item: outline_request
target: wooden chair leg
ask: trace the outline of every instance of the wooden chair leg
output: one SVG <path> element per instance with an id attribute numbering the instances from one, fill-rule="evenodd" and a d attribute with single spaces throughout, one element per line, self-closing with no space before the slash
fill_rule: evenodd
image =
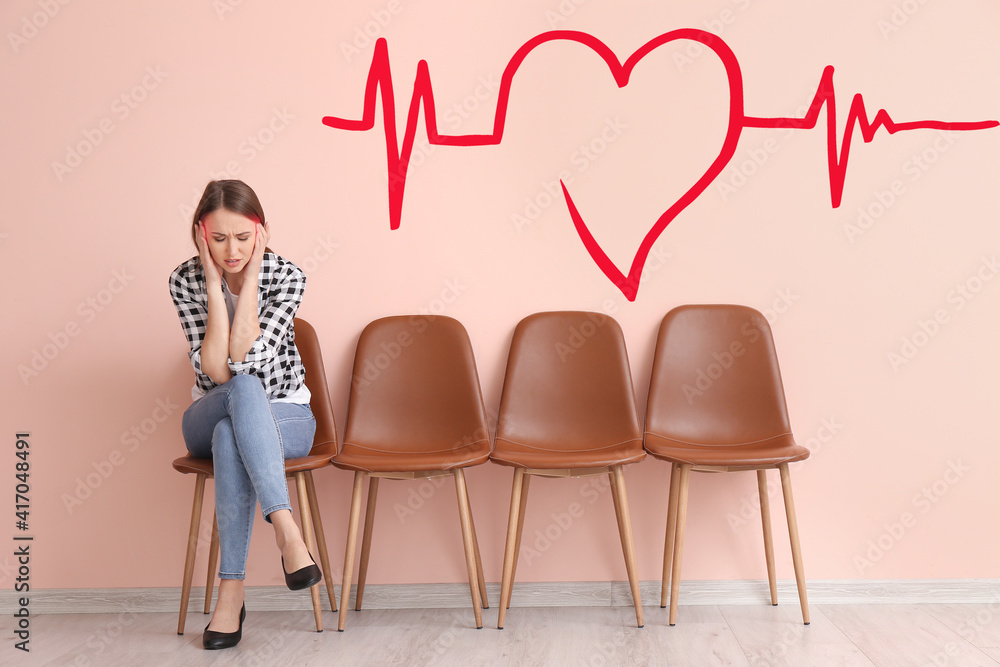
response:
<path id="1" fill-rule="evenodd" d="M 376 508 L 379 483 L 379 477 L 371 477 L 369 483 L 369 489 L 366 506 L 358 580 L 356 591 L 355 611 L 361 611 L 365 585 L 369 562 L 371 539 Z"/>
<path id="2" fill-rule="evenodd" d="M 532 477 L 530 474 L 524 474 L 521 489 L 518 514 L 517 530 L 515 548 L 515 556 L 513 562 L 510 580 L 510 587 L 515 579 L 518 562 L 518 557 L 520 550 L 526 506 L 530 481 Z M 511 591 L 508 589 L 508 599 L 506 608 L 509 609 L 510 603 Z"/>
<path id="3" fill-rule="evenodd" d="M 346 546 L 338 624 L 338 631 L 343 632 L 346 622 L 346 618 L 349 602 L 354 557 L 356 545 L 357 531 L 360 515 L 361 499 L 363 486 L 366 473 L 362 471 L 356 471 L 355 474 Z"/>
<path id="4" fill-rule="evenodd" d="M 772 535 L 772 530 L 769 506 L 769 500 L 767 488 L 766 470 L 757 470 L 757 477 L 762 523 L 765 555 L 771 600 L 773 607 L 778 604 L 776 579 Z"/>
<path id="5" fill-rule="evenodd" d="M 687 464 L 681 464 L 679 472 L 679 485 L 677 503 L 676 532 L 671 577 L 670 598 L 669 625 L 673 627 L 676 623 L 677 606 L 685 532 L 689 480 L 690 476 L 691 466 Z"/>
<path id="6" fill-rule="evenodd" d="M 317 542 L 321 567 L 331 607 L 331 611 L 336 612 L 338 610 L 335 599 L 334 584 L 330 567 L 330 563 L 324 529 L 322 523 L 321 514 L 311 470 L 304 472 L 315 534 Z"/>
<path id="7" fill-rule="evenodd" d="M 618 531 L 620 538 L 621 545 L 624 554 L 626 547 L 622 522 L 622 516 L 620 508 L 620 502 L 617 490 L 617 480 L 613 468 L 608 473 L 610 484 L 611 492 Z"/>
<path id="8" fill-rule="evenodd" d="M 458 468 L 453 471 L 456 486 L 465 553 L 475 618 L 476 628 L 482 629 L 482 611 L 475 551 L 473 544 L 474 540 L 471 524 L 471 517 L 470 504 L 463 469 Z"/>
<path id="9" fill-rule="evenodd" d="M 522 485 L 525 475 L 525 468 L 518 467 L 514 469 L 513 482 L 502 572 L 501 591 L 501 597 L 498 614 L 498 628 L 503 630 L 506 610 L 509 605 L 513 581 L 513 565 L 518 555 L 515 550 L 517 539 L 519 515 L 521 509 Z"/>
<path id="10" fill-rule="evenodd" d="M 809 625 L 810 621 L 804 572 L 795 512 L 789 471 L 787 462 L 779 465 L 787 521 L 795 575 L 804 625 Z"/>
<path id="11" fill-rule="evenodd" d="M 667 607 L 670 587 L 671 571 L 674 555 L 674 549 L 676 533 L 677 509 L 677 498 L 679 490 L 679 464 L 672 462 L 669 486 L 667 517 L 661 585 L 660 608 Z"/>
<path id="12" fill-rule="evenodd" d="M 196 554 L 205 483 L 207 474 L 197 474 L 188 539 L 182 585 L 182 591 L 177 634 L 183 635 L 191 588 Z"/>
<path id="13" fill-rule="evenodd" d="M 297 472 L 294 477 L 298 498 L 300 519 L 304 541 L 308 550 L 311 554 L 317 552 L 312 526 L 311 513 L 311 508 L 303 472 Z M 313 608 L 316 627 L 316 632 L 323 632 L 323 627 L 321 601 L 319 582 L 310 588 L 310 592 Z"/>
<path id="14" fill-rule="evenodd" d="M 475 525 L 470 505 L 468 509 L 469 513 L 471 530 L 474 549 L 481 603 L 483 609 L 489 609 L 485 578 Z"/>
<path id="15" fill-rule="evenodd" d="M 203 614 L 210 614 L 219 554 L 219 540 L 217 518 L 213 511 L 213 523 L 209 554 L 205 592 L 204 609 Z"/>
<path id="16" fill-rule="evenodd" d="M 630 587 L 636 614 L 638 628 L 644 627 L 640 590 L 635 559 L 634 545 L 622 465 L 617 465 L 612 467 L 612 473 L 614 481 L 612 490 L 617 500 L 615 506 L 618 519 L 619 529 Z"/>

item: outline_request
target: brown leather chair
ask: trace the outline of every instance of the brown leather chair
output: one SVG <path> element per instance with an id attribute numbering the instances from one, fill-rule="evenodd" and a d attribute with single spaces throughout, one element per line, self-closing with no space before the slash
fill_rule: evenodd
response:
<path id="1" fill-rule="evenodd" d="M 465 481 L 464 468 L 486 462 L 490 452 L 488 427 L 473 350 L 467 333 L 462 324 L 448 316 L 390 316 L 370 323 L 361 333 L 355 356 L 343 451 L 332 461 L 335 466 L 355 472 L 343 576 L 342 594 L 338 630 L 344 630 L 349 599 L 364 478 L 370 478 L 355 608 L 361 610 L 367 572 L 379 480 L 383 478 L 400 480 L 452 476 L 455 480 L 469 581 L 477 629 L 482 627 L 482 608 L 488 606 L 482 565 Z"/>
<path id="2" fill-rule="evenodd" d="M 796 580 L 804 624 L 809 624 L 808 606 L 788 464 L 808 458 L 809 451 L 795 443 L 791 431 L 771 330 L 765 318 L 753 308 L 731 305 L 689 305 L 672 309 L 663 319 L 658 334 L 649 391 L 644 445 L 650 455 L 672 463 L 660 606 L 665 606 L 670 591 L 669 625 L 675 625 L 690 472 L 757 471 L 766 560 L 772 605 L 778 603 L 765 470 L 777 468 L 780 472 Z"/>
<path id="3" fill-rule="evenodd" d="M 510 599 L 519 551 L 530 476 L 567 477 L 608 474 L 638 626 L 644 626 L 622 465 L 637 462 L 645 457 L 624 338 L 617 322 L 606 314 L 581 312 L 545 312 L 528 316 L 517 325 L 511 342 L 501 399 L 493 462 L 515 468 L 503 568 L 498 627 L 502 629 Z"/>
<path id="4" fill-rule="evenodd" d="M 307 456 L 285 460 L 285 474 L 296 482 L 303 536 L 311 552 L 318 553 L 332 611 L 337 611 L 326 543 L 312 475 L 313 470 L 328 466 L 337 451 L 336 425 L 321 352 L 316 332 L 310 324 L 301 318 L 294 318 L 295 343 L 306 370 L 305 383 L 311 393 L 310 407 L 316 419 L 317 426 L 311 451 Z M 184 456 L 173 461 L 173 468 L 184 474 L 192 473 L 197 475 L 187 549 L 177 634 L 183 634 L 193 575 L 201 517 L 205 480 L 214 476 L 213 460 Z M 204 608 L 204 614 L 210 613 L 219 549 L 218 530 L 213 511 L 213 527 L 210 548 Z M 310 588 L 317 632 L 322 631 L 320 592 L 319 584 Z"/>

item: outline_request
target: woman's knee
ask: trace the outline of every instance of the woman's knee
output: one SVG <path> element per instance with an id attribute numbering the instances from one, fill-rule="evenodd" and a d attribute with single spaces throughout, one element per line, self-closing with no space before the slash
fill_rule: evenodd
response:
<path id="1" fill-rule="evenodd" d="M 213 449 L 221 443 L 235 443 L 235 434 L 231 418 L 225 417 L 217 422 L 214 428 L 212 437 Z"/>
<path id="2" fill-rule="evenodd" d="M 230 400 L 241 400 L 254 398 L 267 400 L 267 396 L 262 383 L 257 376 L 249 374 L 234 375 L 226 384 L 228 388 L 228 396 Z"/>

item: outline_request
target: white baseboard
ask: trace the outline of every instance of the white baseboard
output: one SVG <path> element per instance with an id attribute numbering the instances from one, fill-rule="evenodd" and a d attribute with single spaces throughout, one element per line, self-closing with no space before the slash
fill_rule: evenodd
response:
<path id="1" fill-rule="evenodd" d="M 997 603 L 1000 599 L 1000 579 L 936 579 L 932 580 L 809 580 L 806 587 L 810 604 L 910 604 Z M 31 614 L 176 612 L 179 608 L 180 587 L 164 588 L 44 589 L 30 591 Z M 628 582 L 572 582 L 538 583 L 515 583 L 511 607 L 606 606 L 632 606 Z M 368 585 L 365 590 L 364 607 L 370 609 L 438 608 L 459 608 L 472 605 L 468 585 L 459 583 L 428 584 Z M 769 604 L 767 581 L 737 580 L 733 581 L 683 581 L 678 599 L 681 605 L 728 605 Z M 246 588 L 247 605 L 260 611 L 311 610 L 311 599 L 307 592 L 271 586 Z M 645 581 L 639 586 L 644 605 L 650 606 L 659 604 L 660 586 L 659 581 Z M 779 603 L 798 604 L 794 580 L 778 580 Z M 12 610 L 23 595 L 8 590 L 0 592 L 0 607 Z M 189 612 L 201 611 L 204 603 L 204 587 L 192 588 Z M 499 583 L 487 584 L 489 602 L 499 604 Z M 324 608 L 329 604 L 323 587 Z M 339 605 L 340 586 L 335 588 Z"/>

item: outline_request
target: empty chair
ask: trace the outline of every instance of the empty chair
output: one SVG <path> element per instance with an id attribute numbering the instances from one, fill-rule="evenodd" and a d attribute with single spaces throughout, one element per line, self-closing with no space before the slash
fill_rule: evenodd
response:
<path id="1" fill-rule="evenodd" d="M 458 321 L 445 316 L 400 316 L 383 318 L 370 323 L 361 334 L 356 351 L 343 449 L 332 464 L 355 473 L 344 567 L 339 629 L 344 630 L 350 590 L 364 478 L 370 478 L 355 608 L 361 610 L 369 557 L 379 480 L 383 478 L 402 480 L 452 476 L 455 480 L 468 575 L 477 629 L 482 627 L 482 608 L 488 606 L 480 556 L 463 469 L 486 462 L 490 452 L 488 428 L 474 356 L 467 332 Z"/>
<path id="2" fill-rule="evenodd" d="M 306 371 L 305 382 L 311 393 L 310 407 L 316 420 L 316 429 L 312 448 L 307 456 L 284 460 L 286 476 L 295 480 L 298 496 L 303 537 L 312 554 L 318 553 L 332 612 L 337 610 L 325 538 L 312 475 L 313 470 L 326 467 L 337 452 L 336 426 L 318 338 L 313 327 L 302 318 L 294 318 L 295 343 Z M 173 461 L 173 468 L 184 474 L 196 474 L 196 482 L 186 556 L 177 634 L 183 634 L 193 575 L 201 517 L 205 482 L 214 475 L 213 460 L 184 456 Z M 219 552 L 218 527 L 213 519 L 204 607 L 204 614 L 210 613 Z M 322 622 L 319 583 L 311 588 L 316 630 L 322 632 Z M 315 544 L 313 538 L 313 527 L 315 527 Z"/>
<path id="3" fill-rule="evenodd" d="M 513 483 L 503 568 L 498 627 L 503 628 L 513 584 L 531 476 L 566 477 L 607 474 L 611 483 L 612 495 L 638 626 L 644 626 L 622 465 L 640 461 L 645 457 L 624 338 L 616 320 L 600 313 L 574 312 L 545 312 L 529 316 L 517 324 L 510 347 L 499 412 L 493 462 L 514 467 Z"/>
<path id="4" fill-rule="evenodd" d="M 788 464 L 808 458 L 808 450 L 796 444 L 791 433 L 783 389 L 770 328 L 765 318 L 753 308 L 733 305 L 689 305 L 672 309 L 662 320 L 656 344 L 647 409 L 644 444 L 649 455 L 672 463 L 660 606 L 665 606 L 670 591 L 669 625 L 675 625 L 684 539 L 690 471 L 721 472 L 756 471 L 757 475 L 768 577 L 772 604 L 778 604 L 765 470 L 778 468 L 781 480 L 796 579 L 804 624 L 809 624 L 808 606 Z"/>

